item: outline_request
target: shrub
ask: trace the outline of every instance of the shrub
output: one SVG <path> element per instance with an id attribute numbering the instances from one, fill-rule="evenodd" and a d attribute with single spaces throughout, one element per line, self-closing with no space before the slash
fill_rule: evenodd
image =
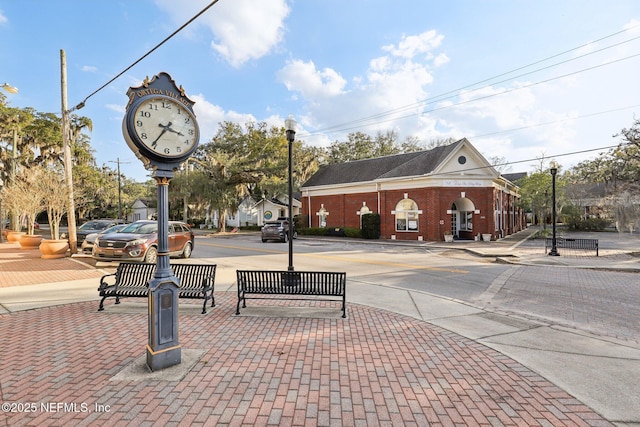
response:
<path id="1" fill-rule="evenodd" d="M 361 238 L 362 236 L 361 229 L 357 228 L 345 227 L 344 230 L 343 228 L 345 237 L 354 238 Z"/>
<path id="2" fill-rule="evenodd" d="M 327 228 L 313 227 L 306 227 L 308 228 L 303 228 L 299 230 L 298 231 L 299 234 L 304 235 L 311 235 L 322 236 L 326 235 Z"/>
<path id="3" fill-rule="evenodd" d="M 379 239 L 380 235 L 380 215 L 377 213 L 373 213 L 362 216 L 362 237 L 366 239 Z"/>

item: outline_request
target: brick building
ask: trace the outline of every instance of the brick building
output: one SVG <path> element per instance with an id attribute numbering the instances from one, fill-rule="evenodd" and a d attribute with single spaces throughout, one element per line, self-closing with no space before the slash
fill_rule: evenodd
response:
<path id="1" fill-rule="evenodd" d="M 301 187 L 302 201 L 302 214 L 307 215 L 310 227 L 349 227 L 360 228 L 362 216 L 371 213 L 380 213 L 381 239 L 442 241 L 445 234 L 451 234 L 457 239 L 473 239 L 481 237 L 496 239 L 526 228 L 525 215 L 516 205 L 520 189 L 509 180 L 509 175 L 500 175 L 466 138 L 446 146 L 437 147 L 427 151 L 409 153 L 323 166 Z"/>

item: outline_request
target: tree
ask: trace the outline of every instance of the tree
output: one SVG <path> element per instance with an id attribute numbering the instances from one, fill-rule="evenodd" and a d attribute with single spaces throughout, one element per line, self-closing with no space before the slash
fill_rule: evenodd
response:
<path id="1" fill-rule="evenodd" d="M 640 184 L 638 180 L 640 173 L 640 120 L 636 120 L 631 127 L 623 129 L 613 137 L 622 137 L 617 147 L 601 153 L 594 159 L 581 162 L 572 169 L 571 178 L 574 183 L 589 184 L 604 184 L 606 191 L 604 201 L 616 223 L 619 231 L 627 229 L 632 230 L 640 225 L 640 199 L 637 195 L 640 191 Z"/>
<path id="2" fill-rule="evenodd" d="M 518 181 L 521 191 L 520 207 L 531 211 L 534 224 L 541 224 L 546 228 L 546 219 L 551 216 L 552 202 L 552 179 L 551 175 L 548 171 L 540 171 L 529 174 Z M 563 200 L 563 193 L 566 182 L 558 171 L 556 178 L 556 197 L 557 213 L 562 212 Z"/>
<path id="3" fill-rule="evenodd" d="M 27 228 L 27 234 L 33 235 L 35 231 L 35 223 L 37 215 L 44 210 L 44 199 L 42 189 L 40 183 L 44 177 L 43 169 L 39 167 L 34 167 L 29 169 L 23 168 L 19 172 L 9 184 L 2 189 L 2 196 L 3 202 L 7 204 L 9 209 L 18 214 L 20 218 L 21 223 L 24 218 Z"/>
<path id="4" fill-rule="evenodd" d="M 220 229 L 224 231 L 226 212 L 235 212 L 241 198 L 246 195 L 267 194 L 272 195 L 284 191 L 287 182 L 288 146 L 283 128 L 268 127 L 266 123 L 247 123 L 244 130 L 237 124 L 230 122 L 223 122 L 212 141 L 201 146 L 194 157 L 197 168 L 206 173 L 208 184 L 206 195 L 211 207 L 218 210 L 220 214 Z"/>
<path id="5" fill-rule="evenodd" d="M 38 191 L 42 192 L 43 203 L 46 208 L 48 221 L 50 226 L 50 231 L 51 239 L 57 240 L 60 239 L 60 223 L 67 209 L 67 203 L 68 190 L 65 184 L 63 173 L 59 170 L 43 169 L 41 173 L 41 179 L 38 183 Z"/>

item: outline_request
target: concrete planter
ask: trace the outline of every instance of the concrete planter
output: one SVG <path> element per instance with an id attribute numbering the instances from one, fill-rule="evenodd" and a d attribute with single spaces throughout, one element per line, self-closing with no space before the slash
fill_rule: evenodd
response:
<path id="1" fill-rule="evenodd" d="M 19 238 L 19 243 L 22 249 L 37 249 L 39 246 L 43 238 L 41 235 L 34 235 L 24 234 Z"/>
<path id="2" fill-rule="evenodd" d="M 453 235 L 449 234 L 445 234 L 444 237 L 445 242 L 453 242 L 454 238 L 453 240 Z"/>
<path id="3" fill-rule="evenodd" d="M 492 234 L 482 234 L 482 239 L 487 242 L 491 241 L 492 237 Z"/>
<path id="4" fill-rule="evenodd" d="M 23 236 L 27 234 L 24 232 L 12 231 L 8 231 L 6 235 L 8 243 L 15 243 L 20 241 L 21 236 Z"/>
<path id="5" fill-rule="evenodd" d="M 64 239 L 43 239 L 39 246 L 39 249 L 41 253 L 41 258 L 46 259 L 54 259 L 61 258 L 65 257 L 69 249 L 69 245 L 68 240 Z"/>

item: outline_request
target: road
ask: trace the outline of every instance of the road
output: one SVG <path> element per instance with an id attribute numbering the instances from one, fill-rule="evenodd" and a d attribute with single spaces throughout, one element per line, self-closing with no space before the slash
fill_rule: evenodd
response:
<path id="1" fill-rule="evenodd" d="M 481 295 L 497 276 L 508 270 L 510 266 L 480 261 L 468 256 L 459 258 L 459 251 L 449 251 L 445 254 L 442 249 L 370 243 L 336 241 L 332 242 L 301 238 L 294 241 L 294 268 L 301 270 L 347 271 L 348 281 L 371 284 L 380 284 L 427 292 L 451 298 L 469 301 Z M 227 264 L 236 268 L 267 269 L 288 268 L 288 245 L 279 243 L 262 243 L 257 236 L 249 235 L 229 238 L 197 239 L 194 257 L 213 258 L 221 265 Z"/>
<path id="2" fill-rule="evenodd" d="M 299 270 L 346 271 L 349 283 L 381 285 L 422 292 L 464 302 L 496 312 L 512 314 L 619 339 L 640 342 L 640 288 L 637 284 L 640 277 L 637 273 L 536 266 L 498 264 L 491 258 L 485 259 L 472 256 L 461 251 L 444 249 L 426 244 L 420 246 L 397 244 L 300 238 L 294 242 L 294 267 Z M 193 257 L 213 259 L 221 267 L 237 269 L 285 269 L 288 264 L 288 245 L 279 243 L 262 243 L 258 235 L 248 235 L 197 239 Z"/>

